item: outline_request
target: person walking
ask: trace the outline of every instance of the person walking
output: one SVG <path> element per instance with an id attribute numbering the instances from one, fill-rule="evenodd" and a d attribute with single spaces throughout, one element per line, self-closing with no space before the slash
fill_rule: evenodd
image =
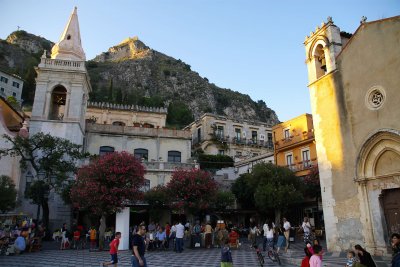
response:
<path id="1" fill-rule="evenodd" d="M 221 248 L 221 261 L 220 266 L 223 267 L 233 267 L 233 261 L 231 251 L 229 244 L 229 240 L 226 240 L 224 245 Z"/>
<path id="2" fill-rule="evenodd" d="M 263 250 L 265 253 L 267 246 L 267 243 L 270 248 L 268 249 L 272 249 L 273 245 L 274 233 L 274 228 L 272 223 L 271 222 L 267 222 L 269 223 L 264 224 L 263 228 L 264 232 L 264 235 Z"/>
<path id="3" fill-rule="evenodd" d="M 289 221 L 284 217 L 283 220 L 284 235 L 286 240 L 285 252 L 287 252 L 288 248 L 289 248 L 290 234 L 291 225 Z"/>
<path id="4" fill-rule="evenodd" d="M 367 267 L 376 267 L 376 265 L 371 256 L 369 252 L 368 252 L 358 244 L 353 248 L 355 248 L 355 252 L 360 261 L 361 264 Z"/>
<path id="5" fill-rule="evenodd" d="M 304 243 L 306 244 L 307 242 L 311 242 L 311 236 L 310 238 L 311 232 L 311 226 L 309 220 L 309 218 L 308 217 L 304 217 L 304 220 L 302 224 L 302 228 L 304 233 Z"/>
<path id="6" fill-rule="evenodd" d="M 144 258 L 146 248 L 144 239 L 145 237 L 146 232 L 146 228 L 145 224 L 140 224 L 137 232 L 133 237 L 132 257 L 131 258 L 132 267 L 147 267 L 147 264 L 145 256 Z"/>
<path id="7" fill-rule="evenodd" d="M 177 251 L 175 252 L 182 253 L 184 244 L 183 240 L 185 231 L 185 227 L 183 226 L 181 222 L 179 222 L 177 226 L 176 224 L 176 243 Z"/>
<path id="8" fill-rule="evenodd" d="M 111 261 L 102 263 L 102 266 L 115 265 L 113 266 L 117 267 L 118 261 L 118 248 L 121 236 L 121 232 L 116 232 L 114 240 L 110 243 L 110 251 Z"/>
<path id="9" fill-rule="evenodd" d="M 276 227 L 277 235 L 278 233 L 277 246 L 277 253 L 279 253 L 280 249 L 284 247 L 286 247 L 285 241 L 286 243 L 289 242 L 285 239 L 284 232 L 284 228 L 282 227 Z"/>

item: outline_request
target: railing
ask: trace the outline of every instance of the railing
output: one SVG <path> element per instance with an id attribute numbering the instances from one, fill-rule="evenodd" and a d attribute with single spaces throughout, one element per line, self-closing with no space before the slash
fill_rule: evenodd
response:
<path id="1" fill-rule="evenodd" d="M 178 130 L 162 128 L 150 128 L 140 127 L 126 126 L 103 124 L 97 124 L 88 123 L 86 126 L 86 132 L 94 132 L 114 134 L 123 134 L 137 136 L 165 137 L 177 138 L 186 139 L 191 139 L 191 135 L 190 131 L 182 130 Z"/>
<path id="2" fill-rule="evenodd" d="M 61 59 L 41 58 L 41 63 L 40 61 L 39 67 L 46 68 L 53 68 L 66 70 L 70 69 L 79 70 L 85 70 L 85 62 L 83 61 L 62 60 Z"/>
<path id="3" fill-rule="evenodd" d="M 293 135 L 287 138 L 284 138 L 275 142 L 276 149 L 278 149 L 286 147 L 306 140 L 310 140 L 314 138 L 314 134 L 313 131 L 306 131 L 300 134 L 294 135 Z"/>
<path id="4" fill-rule="evenodd" d="M 285 166 L 295 172 L 297 172 L 310 169 L 315 166 L 317 166 L 317 160 L 315 159 L 311 160 L 308 160 L 300 162 L 296 164 L 287 165 Z"/>
<path id="5" fill-rule="evenodd" d="M 143 164 L 145 166 L 148 171 L 173 171 L 177 169 L 190 169 L 197 168 L 199 167 L 197 163 L 190 163 L 172 162 L 152 161 L 144 161 Z"/>

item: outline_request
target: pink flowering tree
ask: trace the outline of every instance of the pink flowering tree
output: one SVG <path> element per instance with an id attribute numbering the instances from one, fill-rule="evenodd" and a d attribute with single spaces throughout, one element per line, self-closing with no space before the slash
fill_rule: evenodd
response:
<path id="1" fill-rule="evenodd" d="M 105 223 L 105 216 L 120 211 L 128 205 L 142 199 L 143 195 L 141 189 L 144 184 L 144 178 L 145 170 L 140 161 L 135 158 L 132 154 L 125 152 L 113 152 L 105 155 L 96 159 L 79 169 L 75 183 L 71 188 L 70 194 L 71 200 L 75 208 L 88 211 L 91 213 L 102 217 L 101 224 Z M 105 225 L 101 225 L 100 229 L 105 229 Z"/>
<path id="2" fill-rule="evenodd" d="M 166 185 L 171 207 L 182 213 L 186 211 L 192 213 L 204 211 L 210 207 L 215 200 L 218 191 L 217 184 L 213 179 L 209 173 L 198 169 L 186 170 L 181 169 L 175 171 L 172 175 L 171 181 Z"/>

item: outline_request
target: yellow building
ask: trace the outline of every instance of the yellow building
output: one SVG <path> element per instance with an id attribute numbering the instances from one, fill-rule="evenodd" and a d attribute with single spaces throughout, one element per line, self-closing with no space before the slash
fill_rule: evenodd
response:
<path id="1" fill-rule="evenodd" d="M 312 115 L 308 114 L 304 114 L 295 118 L 276 125 L 272 128 L 275 148 L 274 156 L 276 165 L 281 166 L 286 166 L 296 173 L 294 175 L 301 177 L 309 174 L 312 166 L 317 166 L 317 157 L 314 137 Z"/>

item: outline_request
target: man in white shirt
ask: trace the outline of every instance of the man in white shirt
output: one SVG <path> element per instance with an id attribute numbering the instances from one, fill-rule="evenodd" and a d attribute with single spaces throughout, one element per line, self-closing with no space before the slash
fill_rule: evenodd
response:
<path id="1" fill-rule="evenodd" d="M 289 241 L 290 231 L 291 227 L 290 222 L 288 222 L 286 218 L 283 218 L 283 227 L 285 231 L 284 230 L 284 234 L 286 241 L 285 253 L 286 252 L 287 252 L 289 245 Z"/>
<path id="2" fill-rule="evenodd" d="M 177 252 L 180 253 L 183 251 L 183 240 L 185 228 L 180 221 L 176 226 L 176 240 Z"/>

